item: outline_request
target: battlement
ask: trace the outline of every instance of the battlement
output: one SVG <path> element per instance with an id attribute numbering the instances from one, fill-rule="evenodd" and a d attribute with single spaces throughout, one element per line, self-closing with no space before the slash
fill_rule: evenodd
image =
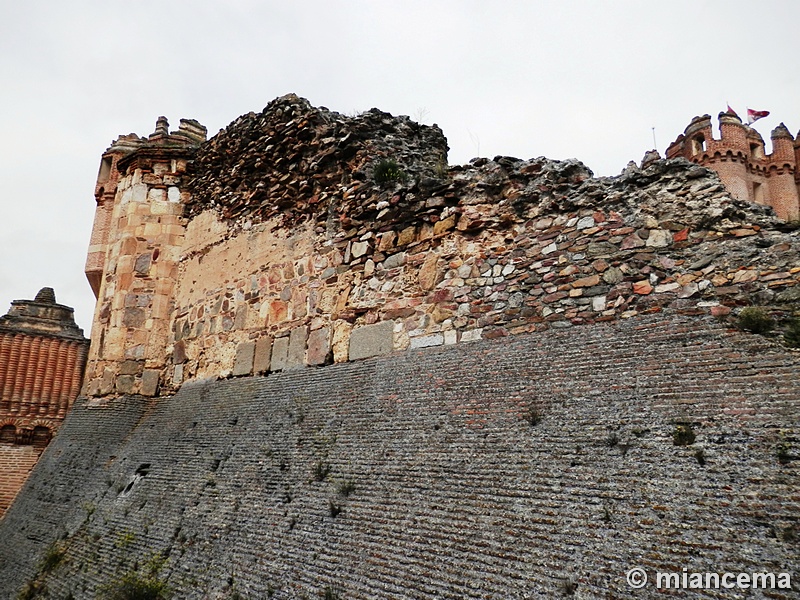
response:
<path id="1" fill-rule="evenodd" d="M 764 140 L 756 130 L 744 124 L 738 116 L 731 112 L 723 112 L 718 115 L 720 134 L 718 139 L 714 137 L 710 115 L 696 116 L 667 150 L 667 158 L 682 157 L 716 171 L 734 197 L 756 203 L 771 206 L 780 218 L 786 220 L 797 220 L 800 216 L 800 174 L 797 169 L 800 158 L 800 133 L 796 140 L 782 123 L 771 132 L 772 152 L 766 155 Z"/>
<path id="2" fill-rule="evenodd" d="M 95 295 L 99 296 L 114 213 L 115 199 L 122 174 L 130 170 L 139 173 L 139 180 L 125 183 L 131 191 L 126 197 L 120 199 L 120 208 L 134 194 L 142 193 L 145 189 L 156 198 L 166 194 L 171 202 L 178 202 L 180 195 L 178 184 L 185 173 L 187 162 L 199 145 L 206 140 L 207 129 L 195 120 L 181 119 L 178 131 L 169 132 L 169 123 L 164 116 L 158 118 L 154 132 L 147 137 L 131 134 L 120 136 L 103 154 L 95 188 L 96 212 L 85 268 L 85 273 Z"/>

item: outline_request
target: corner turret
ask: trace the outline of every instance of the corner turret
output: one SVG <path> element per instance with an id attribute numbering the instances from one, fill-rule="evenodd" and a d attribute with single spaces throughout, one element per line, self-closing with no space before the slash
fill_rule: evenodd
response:
<path id="1" fill-rule="evenodd" d="M 780 218 L 786 220 L 797 220 L 800 216 L 800 175 L 796 169 L 800 156 L 800 145 L 782 122 L 772 133 L 772 153 L 767 155 L 763 138 L 756 130 L 744 124 L 735 112 L 727 111 L 719 113 L 720 139 L 714 139 L 709 115 L 695 117 L 683 132 L 667 149 L 667 158 L 681 157 L 716 171 L 729 191 L 734 198 L 771 206 Z"/>
<path id="2" fill-rule="evenodd" d="M 164 346 L 167 334 L 171 292 L 176 270 L 176 249 L 181 243 L 185 225 L 184 206 L 189 196 L 186 186 L 187 168 L 197 149 L 206 139 L 207 129 L 195 120 L 182 119 L 177 131 L 170 132 L 168 120 L 162 116 L 157 119 L 154 132 L 146 138 L 131 134 L 118 138 L 103 155 L 95 191 L 97 209 L 86 265 L 86 274 L 97 299 L 87 371 L 87 394 L 132 393 L 155 394 L 162 364 L 153 348 Z"/>

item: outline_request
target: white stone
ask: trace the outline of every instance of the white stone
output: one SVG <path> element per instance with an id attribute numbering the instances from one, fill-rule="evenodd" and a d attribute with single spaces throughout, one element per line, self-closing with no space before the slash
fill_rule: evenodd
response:
<path id="1" fill-rule="evenodd" d="M 369 246 L 368 242 L 364 241 L 365 242 L 356 242 L 352 244 L 351 255 L 355 258 L 362 256 L 367 252 Z"/>
<path id="2" fill-rule="evenodd" d="M 457 269 L 457 273 L 460 278 L 465 279 L 471 276 L 472 266 L 467 264 L 463 264 Z"/>
<path id="3" fill-rule="evenodd" d="M 578 221 L 576 226 L 578 230 L 590 228 L 595 226 L 595 222 L 593 216 L 588 216 L 582 218 Z"/>
<path id="4" fill-rule="evenodd" d="M 648 247 L 664 247 L 669 246 L 672 242 L 672 235 L 670 231 L 658 229 L 651 229 L 645 244 Z"/>
<path id="5" fill-rule="evenodd" d="M 444 345 L 451 345 L 457 343 L 457 332 L 454 330 L 449 330 L 444 332 Z"/>
<path id="6" fill-rule="evenodd" d="M 147 184 L 140 183 L 135 185 L 131 187 L 132 193 L 131 201 L 135 202 L 144 202 L 147 200 L 148 188 Z"/>
<path id="7" fill-rule="evenodd" d="M 677 290 L 681 288 L 680 284 L 676 282 L 671 283 L 659 285 L 655 287 L 655 292 L 658 293 L 672 292 Z"/>
<path id="8" fill-rule="evenodd" d="M 168 188 L 167 195 L 169 203 L 170 202 L 176 203 L 180 202 L 181 196 L 179 188 L 173 186 Z"/>
<path id="9" fill-rule="evenodd" d="M 514 272 L 515 268 L 516 267 L 512 264 L 507 264 L 509 265 L 504 266 L 500 275 L 507 276 Z"/>
<path id="10" fill-rule="evenodd" d="M 444 342 L 444 337 L 440 332 L 435 334 L 411 338 L 410 343 L 410 347 L 411 349 L 428 347 L 442 345 Z"/>
<path id="11" fill-rule="evenodd" d="M 547 255 L 556 251 L 557 251 L 557 243 L 553 242 L 543 248 L 542 250 L 542 254 Z"/>
<path id="12" fill-rule="evenodd" d="M 461 337 L 461 342 L 476 341 L 482 339 L 482 327 L 477 329 L 463 331 Z"/>
<path id="13" fill-rule="evenodd" d="M 606 296 L 597 296 L 592 298 L 592 306 L 594 311 L 599 312 L 605 310 L 606 302 Z"/>

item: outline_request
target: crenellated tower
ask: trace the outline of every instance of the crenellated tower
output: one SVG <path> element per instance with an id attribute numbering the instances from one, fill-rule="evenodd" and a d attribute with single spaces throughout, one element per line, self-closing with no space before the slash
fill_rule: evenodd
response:
<path id="1" fill-rule="evenodd" d="M 157 393 L 169 330 L 169 322 L 179 249 L 183 240 L 185 221 L 182 210 L 189 193 L 185 190 L 187 167 L 198 146 L 206 139 L 206 128 L 193 120 L 182 119 L 178 130 L 170 133 L 167 118 L 159 116 L 154 133 L 143 139 L 133 134 L 120 137 L 103 155 L 95 190 L 97 208 L 86 266 L 86 275 L 97 298 L 87 370 L 85 393 L 91 396 L 118 393 L 136 393 L 153 396 Z"/>
<path id="2" fill-rule="evenodd" d="M 782 123 L 771 132 L 772 154 L 766 154 L 764 140 L 756 130 L 744 124 L 738 116 L 731 112 L 723 112 L 719 114 L 720 138 L 714 139 L 710 115 L 702 115 L 694 118 L 686 129 L 667 149 L 667 158 L 683 157 L 691 161 L 716 171 L 731 194 L 736 198 L 772 207 L 780 218 L 786 220 L 797 220 L 800 216 L 800 172 L 796 169 L 800 158 L 800 133 L 796 140 Z"/>

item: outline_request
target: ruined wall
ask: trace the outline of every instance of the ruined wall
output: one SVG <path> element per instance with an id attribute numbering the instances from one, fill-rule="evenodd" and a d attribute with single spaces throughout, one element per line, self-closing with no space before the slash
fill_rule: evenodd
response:
<path id="1" fill-rule="evenodd" d="M 117 221 L 117 246 L 110 246 L 105 290 L 100 297 L 93 338 L 99 340 L 88 369 L 87 394 L 94 396 L 122 393 L 163 394 L 191 379 L 258 373 L 339 362 L 402 350 L 627 318 L 672 306 L 684 311 L 723 314 L 742 305 L 791 302 L 800 277 L 798 235 L 782 231 L 780 222 L 755 205 L 732 198 L 713 172 L 680 160 L 657 161 L 642 169 L 631 165 L 619 178 L 596 178 L 578 161 L 521 160 L 502 156 L 448 169 L 445 161 L 447 146 L 440 130 L 373 110 L 353 118 L 316 108 L 293 95 L 273 101 L 261 114 L 245 114 L 206 143 L 184 149 L 187 172 L 171 183 L 161 182 L 154 166 L 149 188 L 139 168 L 127 167 L 115 201 L 127 216 Z M 173 203 L 150 196 L 160 185 L 176 185 Z M 126 159 L 130 165 L 159 145 L 150 141 Z M 131 195 L 130 184 L 143 188 L 137 196 Z"/>
<path id="2" fill-rule="evenodd" d="M 36 580 L 54 597 L 95 598 L 100 586 L 131 572 L 145 573 L 154 553 L 167 558 L 158 576 L 184 598 L 320 598 L 330 589 L 343 598 L 557 598 L 573 590 L 576 598 L 662 598 L 651 585 L 641 591 L 628 588 L 624 573 L 635 566 L 654 571 L 791 572 L 795 588 L 748 596 L 790 599 L 798 596 L 798 557 L 798 357 L 765 338 L 728 329 L 713 318 L 681 316 L 670 311 L 565 330 L 551 330 L 445 347 L 417 349 L 367 360 L 226 381 L 188 384 L 174 397 L 148 402 L 138 396 L 79 403 L 0 527 L 0 597 L 11 597 L 33 579 L 48 548 L 62 557 Z M 748 590 L 691 591 L 692 597 L 736 597 Z"/>
<path id="3" fill-rule="evenodd" d="M 7 314 L 0 318 L 0 474 L 0 518 L 5 513 L 43 450 L 57 430 L 79 393 L 89 344 L 73 320 L 73 309 L 56 303 L 52 288 L 43 288 L 33 300 L 15 300 Z"/>
<path id="4" fill-rule="evenodd" d="M 796 140 L 782 122 L 771 134 L 773 152 L 766 155 L 764 141 L 757 131 L 742 123 L 736 113 L 724 112 L 719 114 L 720 132 L 719 140 L 713 137 L 710 115 L 695 117 L 686 129 L 667 149 L 666 158 L 683 157 L 717 172 L 730 193 L 736 198 L 772 207 L 781 219 L 790 221 L 800 219 L 800 172 L 797 167 L 800 156 L 800 137 Z"/>

